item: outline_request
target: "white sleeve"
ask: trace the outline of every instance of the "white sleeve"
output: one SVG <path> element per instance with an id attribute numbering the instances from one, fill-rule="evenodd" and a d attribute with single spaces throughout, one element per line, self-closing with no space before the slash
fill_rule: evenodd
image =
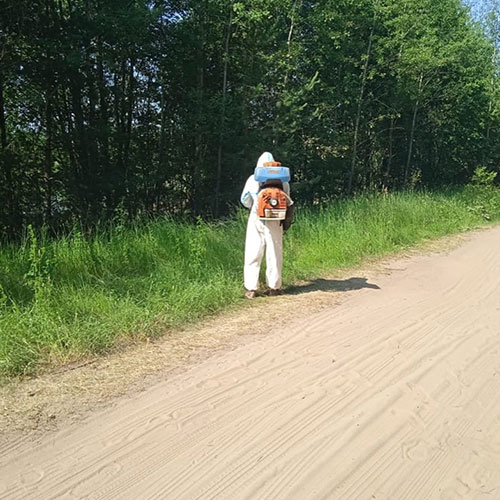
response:
<path id="1" fill-rule="evenodd" d="M 241 195 L 240 200 L 241 204 L 250 210 L 252 207 L 254 202 L 254 198 L 257 194 L 258 185 L 254 179 L 252 174 L 247 180 L 244 188 Z"/>

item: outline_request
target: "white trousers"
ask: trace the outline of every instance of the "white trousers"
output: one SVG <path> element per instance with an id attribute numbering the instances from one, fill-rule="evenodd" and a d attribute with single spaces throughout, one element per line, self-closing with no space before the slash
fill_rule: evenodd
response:
<path id="1" fill-rule="evenodd" d="M 265 251 L 266 254 L 266 281 L 269 288 L 276 289 L 281 288 L 282 280 L 282 243 L 283 231 L 279 221 L 263 221 L 258 218 L 256 214 L 251 213 L 248 220 L 246 235 L 245 250 L 244 273 L 244 285 L 247 290 L 257 290 L 259 286 L 259 276 L 260 266 Z"/>

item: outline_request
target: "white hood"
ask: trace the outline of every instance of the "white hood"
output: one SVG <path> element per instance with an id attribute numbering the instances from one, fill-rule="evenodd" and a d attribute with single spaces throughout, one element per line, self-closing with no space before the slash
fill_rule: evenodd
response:
<path id="1" fill-rule="evenodd" d="M 264 152 L 259 158 L 257 163 L 257 167 L 263 167 L 265 162 L 273 162 L 274 160 L 274 158 L 272 154 L 268 152 Z"/>

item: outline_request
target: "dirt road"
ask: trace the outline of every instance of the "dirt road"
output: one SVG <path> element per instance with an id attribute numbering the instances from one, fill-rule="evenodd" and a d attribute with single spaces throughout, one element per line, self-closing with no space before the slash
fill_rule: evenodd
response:
<path id="1" fill-rule="evenodd" d="M 25 438 L 7 441 L 0 448 L 0 498 L 5 499 L 260 499 L 459 499 L 500 498 L 500 227 L 472 234 L 457 248 L 437 254 L 411 256 L 386 262 L 376 273 L 344 281 L 340 303 L 315 312 L 307 308 L 301 320 L 294 308 L 294 297 L 284 297 L 291 317 L 268 325 L 267 331 L 245 339 L 232 349 L 221 351 L 138 394 L 119 399 L 76 425 L 68 425 L 32 440 Z M 316 293 L 328 293 L 328 287 L 303 295 L 314 302 Z M 297 307 L 304 306 L 297 295 Z M 255 307 L 264 307 L 266 298 Z"/>

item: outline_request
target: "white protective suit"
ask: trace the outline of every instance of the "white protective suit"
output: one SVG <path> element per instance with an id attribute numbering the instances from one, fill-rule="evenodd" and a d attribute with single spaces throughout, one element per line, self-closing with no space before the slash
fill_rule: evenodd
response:
<path id="1" fill-rule="evenodd" d="M 276 290 L 281 288 L 282 280 L 282 243 L 283 229 L 279 220 L 260 220 L 257 215 L 256 201 L 259 190 L 259 184 L 252 174 L 247 180 L 240 199 L 241 203 L 250 210 L 246 234 L 244 269 L 244 285 L 247 290 L 257 290 L 259 283 L 259 275 L 261 262 L 265 251 L 266 255 L 266 279 L 268 287 Z M 258 158 L 257 166 L 262 167 L 265 162 L 275 161 L 271 153 L 265 152 Z M 283 183 L 283 190 L 286 194 L 288 205 L 294 203 L 290 198 L 290 190 L 289 183 Z"/>

